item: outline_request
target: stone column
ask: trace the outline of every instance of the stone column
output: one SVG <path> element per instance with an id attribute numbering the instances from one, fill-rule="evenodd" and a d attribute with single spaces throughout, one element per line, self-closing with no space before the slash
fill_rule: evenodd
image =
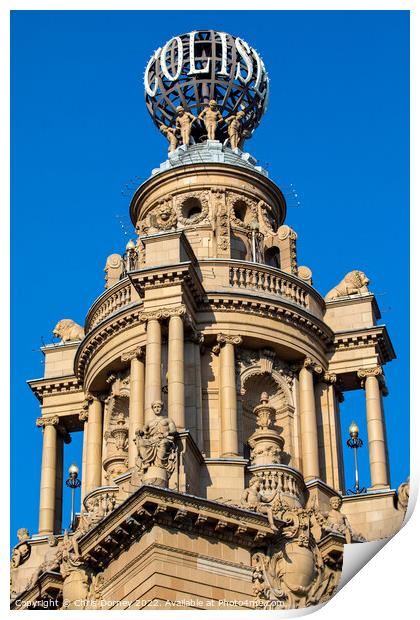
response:
<path id="1" fill-rule="evenodd" d="M 239 456 L 238 433 L 237 406 L 236 374 L 235 369 L 235 352 L 234 345 L 241 345 L 242 339 L 240 336 L 233 336 L 222 334 L 218 334 L 217 339 L 218 344 L 214 349 L 215 352 L 220 352 L 219 375 L 221 414 L 221 451 L 220 453 L 222 457 Z"/>
<path id="2" fill-rule="evenodd" d="M 89 400 L 88 419 L 88 430 L 86 448 L 86 482 L 85 491 L 86 495 L 96 488 L 101 486 L 102 472 L 102 455 L 103 433 L 103 404 L 99 398 L 95 396 L 90 396 Z"/>
<path id="3" fill-rule="evenodd" d="M 185 405 L 184 382 L 184 329 L 182 317 L 178 315 L 172 315 L 169 320 L 168 349 L 168 416 L 172 418 L 176 425 L 178 430 L 185 429 Z"/>
<path id="4" fill-rule="evenodd" d="M 81 484 L 81 510 L 83 510 L 83 500 L 86 494 L 86 466 L 87 448 L 88 426 L 88 403 L 86 400 L 84 406 L 82 410 L 79 414 L 79 419 L 83 424 L 83 442 L 82 461 Z"/>
<path id="5" fill-rule="evenodd" d="M 201 359 L 200 346 L 204 340 L 203 336 L 201 334 L 198 338 L 198 342 L 194 344 L 195 358 L 195 385 L 196 393 L 195 397 L 196 403 L 196 428 L 197 444 L 200 450 L 204 449 L 203 433 L 202 389 L 201 372 Z"/>
<path id="6" fill-rule="evenodd" d="M 161 388 L 161 361 L 162 353 L 161 349 L 162 343 L 160 321 L 156 318 L 149 318 L 147 324 L 146 362 L 145 375 L 145 418 L 146 422 L 153 417 L 151 407 L 152 401 L 161 400 L 162 395 Z"/>
<path id="7" fill-rule="evenodd" d="M 128 437 L 128 467 L 131 468 L 135 466 L 135 462 L 137 455 L 137 450 L 135 442 L 135 434 L 138 429 L 142 429 L 145 423 L 144 410 L 145 376 L 144 350 L 140 348 L 127 352 L 121 356 L 122 361 L 130 361 L 130 389 L 129 412 Z"/>
<path id="8" fill-rule="evenodd" d="M 40 492 L 39 529 L 39 534 L 50 534 L 54 532 L 55 518 L 56 494 L 57 445 L 57 428 L 59 421 L 59 416 L 47 416 L 36 419 L 36 426 L 43 428 L 43 441 Z"/>
<path id="9" fill-rule="evenodd" d="M 299 391 L 300 415 L 302 454 L 302 464 L 304 479 L 309 480 L 320 477 L 317 426 L 316 408 L 314 390 L 314 382 L 313 373 L 322 374 L 322 367 L 315 364 L 311 358 L 306 358 L 299 374 Z"/>
<path id="10" fill-rule="evenodd" d="M 366 369 L 360 369 L 357 376 L 362 379 L 362 384 L 365 390 L 368 439 L 371 480 L 371 486 L 373 489 L 384 488 L 389 488 L 390 483 L 388 474 L 389 470 L 387 452 L 385 425 L 382 405 L 381 384 L 383 381 L 383 372 L 381 367 Z"/>

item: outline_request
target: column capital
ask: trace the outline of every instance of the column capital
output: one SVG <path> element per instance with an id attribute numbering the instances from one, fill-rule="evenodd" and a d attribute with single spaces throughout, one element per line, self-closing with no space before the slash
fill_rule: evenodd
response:
<path id="1" fill-rule="evenodd" d="M 361 378 L 361 385 L 363 389 L 365 386 L 366 379 L 370 377 L 376 377 L 381 388 L 384 386 L 384 375 L 383 370 L 381 366 L 376 366 L 369 368 L 362 368 L 357 371 L 357 375 L 360 380 Z"/>
<path id="2" fill-rule="evenodd" d="M 321 365 L 316 363 L 316 362 L 313 358 L 309 357 L 305 357 L 302 367 L 312 371 L 319 375 L 323 374 L 324 373 L 324 369 Z"/>
<path id="3" fill-rule="evenodd" d="M 145 356 L 145 351 L 144 347 L 137 347 L 137 348 L 124 352 L 121 356 L 121 361 L 123 362 L 130 361 L 130 362 L 134 359 L 136 359 L 143 360 Z"/>
<path id="4" fill-rule="evenodd" d="M 226 344 L 230 344 L 238 346 L 242 344 L 243 340 L 240 335 L 231 335 L 220 333 L 217 336 L 217 344 L 212 349 L 213 353 L 217 355 L 219 354 L 222 346 Z"/>
<path id="5" fill-rule="evenodd" d="M 337 376 L 335 373 L 331 373 L 327 371 L 325 371 L 323 375 L 323 381 L 332 385 L 336 384 L 337 382 Z"/>
<path id="6" fill-rule="evenodd" d="M 47 426 L 58 426 L 59 424 L 59 417 L 57 416 L 44 416 L 46 417 L 41 417 L 37 418 L 36 422 L 36 426 L 41 428 L 45 428 Z"/>
<path id="7" fill-rule="evenodd" d="M 103 402 L 107 395 L 101 394 L 95 394 L 90 392 L 86 392 L 86 397 L 85 402 L 87 402 L 89 407 L 91 403 L 95 401 L 99 402 Z M 108 378 L 107 381 L 108 383 Z"/>
<path id="8" fill-rule="evenodd" d="M 180 306 L 164 308 L 158 310 L 146 312 L 140 314 L 140 322 L 146 322 L 146 323 L 150 320 L 154 320 L 161 321 L 169 319 L 174 316 L 177 316 L 183 319 L 184 322 L 191 324 L 192 320 L 184 304 L 181 304 Z"/>
<path id="9" fill-rule="evenodd" d="M 83 409 L 79 414 L 79 420 L 83 422 L 87 422 L 88 421 L 89 413 L 88 409 Z"/>

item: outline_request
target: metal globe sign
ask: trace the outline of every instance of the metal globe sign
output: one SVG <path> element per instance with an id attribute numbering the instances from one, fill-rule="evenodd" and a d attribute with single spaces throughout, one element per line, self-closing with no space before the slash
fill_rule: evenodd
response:
<path id="1" fill-rule="evenodd" d="M 221 115 L 214 138 L 223 142 L 228 136 L 228 128 L 225 119 L 241 111 L 242 135 L 248 139 L 259 124 L 267 105 L 269 86 L 269 80 L 263 61 L 257 51 L 241 38 L 233 36 L 227 33 L 213 30 L 199 30 L 173 37 L 162 47 L 156 50 L 147 64 L 144 76 L 144 84 L 146 104 L 153 121 L 160 129 L 175 126 L 177 111 L 180 107 L 198 119 L 191 128 L 191 136 L 193 143 L 203 142 L 206 138 L 203 122 L 198 118 L 200 114 L 211 102 L 215 103 Z"/>

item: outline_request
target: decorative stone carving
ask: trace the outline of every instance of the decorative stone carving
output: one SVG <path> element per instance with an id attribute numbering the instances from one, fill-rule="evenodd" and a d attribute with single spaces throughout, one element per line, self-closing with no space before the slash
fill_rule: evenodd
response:
<path id="1" fill-rule="evenodd" d="M 368 287 L 369 279 L 362 271 L 355 270 L 348 273 L 340 283 L 330 291 L 329 291 L 325 297 L 326 300 L 331 300 L 347 296 L 369 293 Z"/>
<path id="2" fill-rule="evenodd" d="M 143 347 L 139 347 L 125 352 L 121 355 L 121 361 L 124 362 L 130 361 L 136 358 L 140 359 L 140 360 L 145 358 L 145 348 Z"/>
<path id="3" fill-rule="evenodd" d="M 268 394 L 264 392 L 261 395 L 260 404 L 255 407 L 254 412 L 256 419 L 257 429 L 248 440 L 251 450 L 251 461 L 252 465 L 264 465 L 281 464 L 282 451 L 284 446 L 284 440 L 276 430 L 269 429 L 271 422 L 271 416 L 275 416 L 275 408 L 268 406 Z"/>
<path id="4" fill-rule="evenodd" d="M 105 274 L 105 288 L 108 289 L 119 281 L 123 272 L 124 268 L 123 260 L 121 254 L 115 253 L 108 256 L 104 270 Z"/>
<path id="5" fill-rule="evenodd" d="M 273 499 L 277 491 L 275 489 L 271 498 L 264 497 L 259 491 L 259 485 L 260 483 L 258 478 L 255 477 L 250 480 L 249 487 L 243 491 L 241 498 L 241 505 L 247 509 L 256 511 L 267 515 L 270 526 L 273 531 L 278 531 L 273 518 L 273 512 L 269 502 Z"/>
<path id="6" fill-rule="evenodd" d="M 158 486 L 167 487 L 169 479 L 175 467 L 177 450 L 175 444 L 176 426 L 172 419 L 162 415 L 163 409 L 163 402 L 159 401 L 152 402 L 153 419 L 145 424 L 142 430 L 137 430 L 135 439 L 137 448 L 138 456 L 136 463 L 136 476 L 144 483 L 152 484 Z"/>
<path id="7" fill-rule="evenodd" d="M 188 313 L 185 305 L 181 305 L 176 307 L 170 308 L 166 308 L 161 310 L 150 312 L 140 314 L 139 320 L 142 322 L 146 322 L 149 320 L 164 320 L 168 319 L 172 316 L 180 316 L 187 324 L 192 322 L 190 315 Z"/>
<path id="8" fill-rule="evenodd" d="M 297 233 L 288 226 L 284 224 L 277 229 L 277 234 L 279 242 L 281 269 L 284 271 L 297 275 L 298 273 L 296 244 L 297 240 Z"/>
<path id="9" fill-rule="evenodd" d="M 299 266 L 298 268 L 297 275 L 300 279 L 306 282 L 307 284 L 312 285 L 312 272 L 309 267 L 303 266 Z"/>
<path id="10" fill-rule="evenodd" d="M 183 226 L 189 226 L 197 224 L 206 220 L 209 216 L 209 196 L 208 191 L 199 191 L 195 192 L 190 192 L 184 193 L 176 197 L 175 202 L 175 208 L 178 221 Z M 200 212 L 194 214 L 187 217 L 185 211 L 189 201 L 195 201 L 200 208 Z"/>
<path id="11" fill-rule="evenodd" d="M 81 608 L 81 603 L 87 599 L 90 585 L 92 572 L 89 566 L 80 558 L 80 554 L 75 552 L 74 543 L 69 536 L 67 530 L 65 530 L 62 545 L 62 557 L 60 565 L 60 572 L 63 578 L 63 609 L 70 610 Z"/>
<path id="12" fill-rule="evenodd" d="M 176 228 L 177 224 L 177 216 L 175 211 L 172 205 L 172 197 L 167 198 L 159 202 L 157 207 L 154 208 L 150 215 L 150 222 L 153 229 L 160 230 L 170 230 Z"/>
<path id="13" fill-rule="evenodd" d="M 312 358 L 308 357 L 304 358 L 303 366 L 306 368 L 311 370 L 317 374 L 318 375 L 322 375 L 324 371 L 321 365 L 317 364 Z"/>
<path id="14" fill-rule="evenodd" d="M 230 232 L 228 208 L 226 201 L 226 193 L 224 189 L 221 188 L 216 190 L 211 190 L 211 196 L 209 216 L 210 221 L 213 231 L 216 235 L 217 241 L 217 246 L 213 254 L 214 256 L 221 257 L 230 257 Z"/>
<path id="15" fill-rule="evenodd" d="M 61 343 L 84 340 L 83 339 L 85 335 L 83 327 L 79 325 L 72 320 L 68 319 L 61 319 L 57 324 L 52 332 L 54 337 L 61 338 Z"/>
<path id="16" fill-rule="evenodd" d="M 256 551 L 252 557 L 254 594 L 264 607 L 289 609 L 302 608 L 328 600 L 333 594 L 338 584 L 342 560 L 342 554 L 335 570 L 330 570 L 321 552 L 319 544 L 314 537 L 313 530 L 317 520 L 312 510 L 299 508 L 290 510 L 282 510 L 279 516 L 285 524 L 280 535 L 277 539 L 263 549 Z"/>
<path id="17" fill-rule="evenodd" d="M 59 424 L 59 417 L 57 416 L 44 416 L 36 419 L 36 426 L 42 428 L 44 428 L 49 425 L 56 426 Z"/>
<path id="18" fill-rule="evenodd" d="M 11 563 L 11 569 L 16 568 L 25 562 L 29 557 L 31 552 L 31 548 L 27 541 L 30 539 L 29 532 L 27 528 L 20 528 L 17 532 L 17 537 L 19 542 L 14 548 L 12 552 Z"/>
<path id="19" fill-rule="evenodd" d="M 410 477 L 408 477 L 406 482 L 404 482 L 398 487 L 397 496 L 397 509 L 405 512 L 407 509 L 409 501 L 410 485 Z"/>
<path id="20" fill-rule="evenodd" d="M 349 522 L 346 516 L 341 513 L 342 499 L 338 496 L 334 496 L 330 498 L 330 511 L 324 515 L 325 519 L 324 529 L 327 531 L 337 532 L 345 536 L 346 543 L 350 544 L 352 541 L 352 530 Z"/>

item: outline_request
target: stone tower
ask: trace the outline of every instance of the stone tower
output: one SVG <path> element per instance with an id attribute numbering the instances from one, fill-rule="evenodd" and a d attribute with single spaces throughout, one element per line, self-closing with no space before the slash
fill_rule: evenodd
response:
<path id="1" fill-rule="evenodd" d="M 386 394 L 383 367 L 396 356 L 367 279 L 361 271 L 352 271 L 324 298 L 313 288 L 310 268 L 299 265 L 296 247 L 297 234 L 287 224 L 284 194 L 244 148 L 265 112 L 269 82 L 261 56 L 242 39 L 217 31 L 196 31 L 172 39 L 152 55 L 145 72 L 146 102 L 152 119 L 169 142 L 169 156 L 133 194 L 129 213 L 137 235 L 122 254 L 110 254 L 105 267 L 105 290 L 91 305 L 82 328 L 66 318 L 54 327 L 61 344 L 44 346 L 45 375 L 28 383 L 41 405 L 42 416 L 36 421 L 43 433 L 39 531 L 31 536 L 23 527 L 12 555 L 12 608 L 22 599 L 30 606 L 45 601 L 62 608 L 118 608 L 118 601 L 132 608 L 296 608 L 328 600 L 339 583 L 344 545 L 390 536 L 399 528 L 404 515 L 406 487 L 397 495 L 390 485 L 382 396 Z M 346 390 L 365 390 L 371 484 L 365 493 L 345 495 L 339 404 Z M 81 507 L 71 531 L 62 532 L 63 449 L 71 434 L 82 431 Z"/>

